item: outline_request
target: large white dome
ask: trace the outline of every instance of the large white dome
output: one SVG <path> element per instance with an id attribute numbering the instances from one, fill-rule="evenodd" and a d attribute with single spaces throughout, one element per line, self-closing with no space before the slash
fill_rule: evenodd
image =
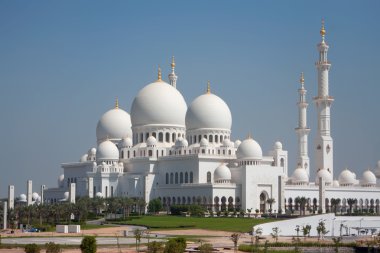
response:
<path id="1" fill-rule="evenodd" d="M 260 146 L 256 141 L 251 138 L 247 138 L 249 139 L 245 139 L 239 146 L 236 153 L 238 159 L 260 160 L 262 159 L 262 150 Z"/>
<path id="2" fill-rule="evenodd" d="M 225 165 L 223 164 L 219 166 L 218 166 L 214 172 L 214 182 L 227 181 L 231 180 L 231 172 L 229 168 Z"/>
<path id="3" fill-rule="evenodd" d="M 367 170 L 363 173 L 362 178 L 362 185 L 367 186 L 371 186 L 376 185 L 376 178 L 375 174 L 371 171 L 369 170 Z"/>
<path id="4" fill-rule="evenodd" d="M 345 186 L 346 185 L 353 185 L 355 182 L 355 177 L 353 173 L 347 169 L 344 169 L 340 174 L 338 178 L 339 182 L 339 185 Z"/>
<path id="5" fill-rule="evenodd" d="M 115 108 L 110 110 L 103 114 L 97 125 L 96 132 L 98 142 L 106 139 L 115 140 L 119 140 L 125 137 L 132 137 L 131 123 L 131 119 L 129 114 L 125 111 L 119 108 Z"/>
<path id="6" fill-rule="evenodd" d="M 309 178 L 306 169 L 305 169 L 300 166 L 298 166 L 294 171 L 291 179 L 293 184 L 306 184 L 309 182 Z"/>
<path id="7" fill-rule="evenodd" d="M 97 152 L 97 160 L 118 160 L 119 158 L 119 151 L 115 144 L 112 142 L 108 140 L 102 142 L 98 145 Z"/>
<path id="8" fill-rule="evenodd" d="M 186 113 L 186 126 L 187 130 L 202 129 L 215 129 L 230 130 L 232 123 L 232 118 L 230 110 L 227 104 L 219 97 L 215 95 L 210 93 L 206 93 L 196 98 L 191 104 L 188 109 Z"/>
<path id="9" fill-rule="evenodd" d="M 135 127 L 146 125 L 165 125 L 185 127 L 185 118 L 187 107 L 186 103 L 182 95 L 177 89 L 163 81 L 156 81 L 156 82 L 149 84 L 139 91 L 132 104 L 131 113 L 132 126 Z"/>

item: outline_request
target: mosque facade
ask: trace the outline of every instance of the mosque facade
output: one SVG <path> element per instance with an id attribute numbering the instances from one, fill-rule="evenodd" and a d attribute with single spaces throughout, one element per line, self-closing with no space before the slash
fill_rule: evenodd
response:
<path id="1" fill-rule="evenodd" d="M 380 177 L 380 161 L 374 171 L 366 170 L 360 179 L 350 170 L 344 169 L 334 181 L 333 152 L 334 147 L 330 126 L 330 109 L 334 99 L 329 93 L 329 72 L 331 65 L 327 58 L 329 46 L 325 40 L 324 23 L 320 31 L 321 41 L 317 46 L 319 55 L 316 65 L 318 76 L 318 94 L 312 99 L 317 109 L 318 122 L 315 141 L 309 146 L 308 137 L 310 130 L 307 124 L 307 103 L 303 73 L 300 80 L 298 108 L 299 120 L 295 130 L 298 140 L 297 167 L 290 176 L 288 170 L 288 153 L 280 142 L 275 142 L 272 149 L 264 155 L 259 143 L 250 136 L 241 141 L 231 139 L 232 116 L 229 108 L 223 99 L 212 93 L 209 84 L 206 93 L 199 96 L 188 106 L 177 88 L 177 77 L 173 58 L 168 82 L 163 81 L 160 70 L 156 81 L 142 88 L 133 101 L 130 114 L 120 108 L 117 101 L 114 108 L 103 114 L 96 127 L 97 147 L 89 149 L 78 162 L 62 163 L 63 173 L 58 179 L 58 188 L 44 188 L 44 201 L 49 202 L 67 201 L 74 196 L 102 197 L 106 198 L 120 196 L 143 199 L 147 202 L 158 197 L 166 208 L 174 204 L 200 204 L 211 210 L 216 211 L 234 208 L 278 212 L 288 212 L 297 209 L 296 199 L 305 196 L 309 210 L 324 212 L 331 210 L 332 199 L 340 199 L 340 210 L 345 211 L 349 208 L 348 198 L 357 199 L 356 207 L 360 209 L 372 210 L 379 213 L 380 187 L 376 179 Z M 309 147 L 314 152 L 315 164 L 310 164 Z M 311 177 L 315 178 L 315 182 L 310 181 Z"/>

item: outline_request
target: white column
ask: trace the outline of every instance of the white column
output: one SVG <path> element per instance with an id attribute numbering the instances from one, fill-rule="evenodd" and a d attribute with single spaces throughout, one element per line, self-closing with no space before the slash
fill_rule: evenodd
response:
<path id="1" fill-rule="evenodd" d="M 327 58 L 327 54 L 329 47 L 325 41 L 325 33 L 326 33 L 323 22 L 320 33 L 322 37 L 322 41 L 318 45 L 319 59 L 316 63 L 316 67 L 318 71 L 318 96 L 314 98 L 315 103 L 317 108 L 318 118 L 318 130 L 316 135 L 315 144 L 316 159 L 315 160 L 316 164 L 315 169 L 317 171 L 321 169 L 328 169 L 333 176 L 333 140 L 331 136 L 330 121 L 330 108 L 334 100 L 329 94 L 329 80 L 328 75 L 331 65 Z"/>
<path id="2" fill-rule="evenodd" d="M 27 183 L 27 203 L 28 207 L 30 205 L 32 205 L 32 180 L 28 180 Z"/>
<path id="3" fill-rule="evenodd" d="M 278 211 L 281 210 L 282 210 L 282 213 L 285 213 L 285 201 L 284 203 L 285 196 L 285 192 L 284 188 L 285 184 L 284 176 L 278 176 Z"/>
<path id="4" fill-rule="evenodd" d="M 14 209 L 14 185 L 9 185 L 8 188 L 8 197 L 9 209 Z"/>
<path id="5" fill-rule="evenodd" d="M 3 214 L 3 229 L 7 229 L 7 218 L 8 206 L 6 201 L 4 201 L 3 204 L 3 211 L 4 209 Z"/>
<path id="6" fill-rule="evenodd" d="M 74 183 L 70 183 L 69 195 L 69 199 L 70 203 L 74 203 L 75 205 L 76 191 L 76 184 Z"/>
<path id="7" fill-rule="evenodd" d="M 41 199 L 41 204 L 44 204 L 44 193 L 46 186 L 45 185 L 41 185 L 41 191 L 40 195 Z"/>
<path id="8" fill-rule="evenodd" d="M 88 194 L 89 198 L 93 198 L 94 197 L 93 186 L 94 186 L 93 181 L 93 177 L 89 177 L 88 180 Z"/>
<path id="9" fill-rule="evenodd" d="M 325 200 L 325 181 L 321 176 L 319 179 L 319 209 L 318 209 L 321 214 L 326 213 Z"/>

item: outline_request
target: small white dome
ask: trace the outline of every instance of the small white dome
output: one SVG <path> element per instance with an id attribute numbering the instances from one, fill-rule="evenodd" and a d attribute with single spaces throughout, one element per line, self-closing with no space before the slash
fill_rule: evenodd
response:
<path id="1" fill-rule="evenodd" d="M 88 155 L 89 156 L 95 156 L 96 154 L 96 148 L 91 148 L 90 150 L 89 148 Z"/>
<path id="2" fill-rule="evenodd" d="M 83 154 L 79 161 L 82 162 L 86 162 L 88 157 L 88 154 L 84 154 L 84 156 Z"/>
<path id="3" fill-rule="evenodd" d="M 240 140 L 236 140 L 234 144 L 235 148 L 238 148 L 240 146 L 241 142 Z"/>
<path id="4" fill-rule="evenodd" d="M 362 178 L 362 185 L 367 186 L 376 185 L 376 177 L 375 175 L 372 171 L 368 170 L 367 170 L 363 173 Z"/>
<path id="5" fill-rule="evenodd" d="M 64 192 L 63 196 L 63 200 L 65 200 L 65 201 L 69 199 L 69 192 Z"/>
<path id="6" fill-rule="evenodd" d="M 209 141 L 205 138 L 203 137 L 200 142 L 200 146 L 203 147 L 205 147 L 209 145 Z"/>
<path id="7" fill-rule="evenodd" d="M 333 183 L 333 187 L 339 187 L 340 185 L 338 180 L 334 180 Z"/>
<path id="8" fill-rule="evenodd" d="M 118 160 L 119 158 L 119 151 L 115 144 L 112 142 L 108 140 L 102 142 L 98 145 L 97 152 L 97 160 Z"/>
<path id="9" fill-rule="evenodd" d="M 281 142 L 277 141 L 276 141 L 274 145 L 274 149 L 277 150 L 282 150 L 283 148 L 283 146 Z"/>
<path id="10" fill-rule="evenodd" d="M 330 185 L 332 184 L 333 180 L 332 174 L 326 169 L 322 169 L 320 170 L 319 170 L 316 177 L 316 182 L 315 182 L 318 186 L 319 184 L 319 178 L 322 177 L 324 179 L 325 183 L 325 184 Z"/>
<path id="11" fill-rule="evenodd" d="M 132 126 L 135 127 L 147 125 L 165 125 L 185 127 L 185 116 L 187 108 L 186 102 L 181 94 L 177 89 L 163 81 L 157 81 L 150 84 L 141 89 L 133 101 L 131 109 L 131 116 Z"/>
<path id="12" fill-rule="evenodd" d="M 227 104 L 219 97 L 211 93 L 207 93 L 197 97 L 191 104 L 188 109 L 186 113 L 186 130 L 205 129 L 211 129 L 230 130 L 232 123 L 232 118 L 230 110 Z"/>
<path id="13" fill-rule="evenodd" d="M 238 159 L 251 160 L 261 160 L 262 158 L 262 150 L 260 146 L 256 141 L 251 138 L 247 138 L 249 139 L 245 139 L 239 146 L 237 150 L 237 157 Z"/>
<path id="14" fill-rule="evenodd" d="M 294 171 L 291 178 L 293 184 L 306 184 L 309 182 L 309 178 L 306 169 L 305 169 L 300 166 L 298 166 Z"/>
<path id="15" fill-rule="evenodd" d="M 219 166 L 218 166 L 214 172 L 214 182 L 223 181 L 230 181 L 231 179 L 231 172 L 229 168 L 225 165 L 223 164 Z"/>
<path id="16" fill-rule="evenodd" d="M 223 142 L 222 146 L 225 147 L 234 147 L 234 143 L 232 142 L 228 139 L 224 139 Z"/>
<path id="17" fill-rule="evenodd" d="M 115 108 L 108 111 L 102 116 L 97 125 L 96 132 L 97 137 L 97 141 L 99 142 L 106 139 L 115 140 L 119 140 L 125 137 L 132 136 L 131 123 L 131 119 L 129 114 L 123 110 L 119 108 Z"/>
<path id="18" fill-rule="evenodd" d="M 96 195 L 96 197 L 101 198 L 103 198 L 103 194 L 101 192 L 97 192 Z"/>
<path id="19" fill-rule="evenodd" d="M 32 195 L 32 200 L 36 201 L 38 199 L 39 195 L 37 192 L 33 192 Z"/>
<path id="20" fill-rule="evenodd" d="M 343 186 L 348 185 L 353 185 L 355 182 L 355 177 L 353 173 L 350 170 L 346 169 L 340 173 L 340 174 L 338 178 L 339 182 L 339 184 Z"/>
<path id="21" fill-rule="evenodd" d="M 119 147 L 122 148 L 126 148 L 131 147 L 133 146 L 133 142 L 131 138 L 130 137 L 126 137 L 122 139 L 119 143 Z"/>
<path id="22" fill-rule="evenodd" d="M 155 137 L 153 136 L 149 136 L 147 140 L 146 141 L 147 146 L 150 147 L 155 146 L 157 145 L 157 141 Z"/>
<path id="23" fill-rule="evenodd" d="M 38 198 L 36 200 L 37 203 L 41 203 L 41 196 L 38 196 Z"/>
<path id="24" fill-rule="evenodd" d="M 26 202 L 27 200 L 26 199 L 26 195 L 24 194 L 20 194 L 19 199 L 20 202 Z"/>
<path id="25" fill-rule="evenodd" d="M 61 188 L 64 186 L 64 174 L 61 174 L 58 178 L 57 182 L 58 180 L 58 187 Z"/>
<path id="26" fill-rule="evenodd" d="M 176 139 L 175 143 L 175 147 L 179 148 L 182 147 L 187 147 L 188 145 L 188 141 L 185 139 L 181 137 L 180 137 Z"/>

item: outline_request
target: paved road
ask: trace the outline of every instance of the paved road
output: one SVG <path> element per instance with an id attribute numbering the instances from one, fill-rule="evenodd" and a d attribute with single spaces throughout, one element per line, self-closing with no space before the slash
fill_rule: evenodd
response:
<path id="1" fill-rule="evenodd" d="M 53 242 L 57 244 L 66 245 L 80 245 L 82 237 L 30 237 L 26 238 L 2 238 L 2 244 L 25 244 L 34 243 L 42 245 L 46 243 Z M 133 244 L 136 242 L 134 237 L 118 237 L 120 238 L 112 237 L 97 237 L 96 239 L 98 245 L 116 245 L 118 239 L 120 244 Z M 160 238 L 150 238 L 150 241 L 163 241 L 166 239 Z M 145 238 L 142 238 L 140 243 L 146 243 L 149 241 Z"/>

